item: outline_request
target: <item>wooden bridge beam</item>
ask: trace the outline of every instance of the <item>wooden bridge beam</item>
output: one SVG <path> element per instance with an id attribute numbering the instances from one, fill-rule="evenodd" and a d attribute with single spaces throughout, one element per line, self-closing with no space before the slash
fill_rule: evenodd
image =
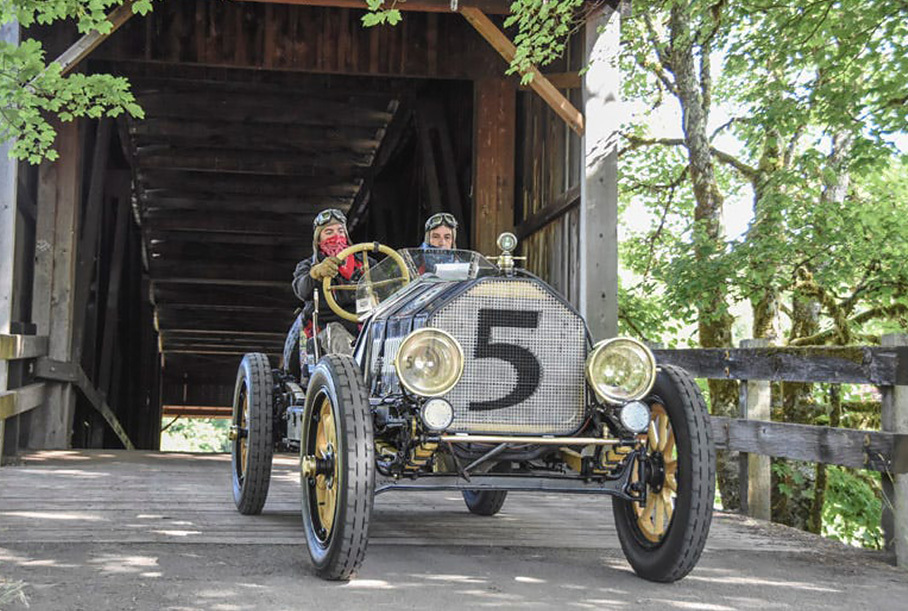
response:
<path id="1" fill-rule="evenodd" d="M 74 287 L 77 268 L 76 254 L 79 232 L 79 201 L 81 194 L 81 149 L 79 123 L 75 121 L 59 125 L 56 145 L 61 157 L 55 163 L 44 162 L 39 171 L 34 290 L 32 317 L 40 335 L 47 335 L 49 339 L 49 357 L 62 361 L 70 361 L 73 349 L 73 331 L 75 316 L 75 294 Z M 75 391 L 71 383 L 65 382 L 48 384 L 44 404 L 29 413 L 28 447 L 39 449 L 69 448 L 76 400 Z"/>
<path id="2" fill-rule="evenodd" d="M 516 88 L 510 80 L 503 78 L 490 78 L 476 81 L 474 85 L 474 170 L 472 239 L 472 249 L 485 254 L 497 254 L 496 239 L 501 231 L 511 231 L 514 226 L 516 117 Z"/>
<path id="3" fill-rule="evenodd" d="M 620 30 L 619 13 L 614 9 L 606 5 L 591 12 L 585 25 L 585 51 L 583 65 L 590 67 L 584 75 L 583 100 L 586 123 L 583 139 L 584 162 L 581 177 L 580 243 L 580 311 L 586 320 L 593 340 L 600 340 L 617 335 L 617 198 L 617 148 L 620 114 L 618 107 L 620 96 L 620 75 L 617 65 Z"/>

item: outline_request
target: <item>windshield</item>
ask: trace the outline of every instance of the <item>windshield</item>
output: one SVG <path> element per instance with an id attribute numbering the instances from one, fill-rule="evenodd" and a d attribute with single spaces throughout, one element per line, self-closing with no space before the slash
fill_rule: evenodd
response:
<path id="1" fill-rule="evenodd" d="M 411 282 L 420 279 L 425 281 L 440 282 L 462 281 L 497 273 L 497 267 L 480 254 L 466 250 L 410 248 L 397 250 L 403 259 L 408 269 Z M 376 306 L 390 297 L 406 284 L 400 269 L 391 257 L 386 257 L 380 262 L 364 272 L 357 285 L 357 315 L 362 316 L 372 311 Z"/>

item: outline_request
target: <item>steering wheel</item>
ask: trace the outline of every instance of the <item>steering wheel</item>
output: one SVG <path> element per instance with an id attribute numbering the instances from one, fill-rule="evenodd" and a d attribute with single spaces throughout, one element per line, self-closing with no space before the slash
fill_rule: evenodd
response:
<path id="1" fill-rule="evenodd" d="M 393 248 L 377 242 L 361 243 L 347 247 L 335 256 L 342 262 L 350 256 L 363 252 L 378 252 L 390 257 L 401 271 L 401 280 L 404 285 L 410 282 L 409 270 L 402 256 Z M 333 285 L 333 278 L 325 277 L 323 281 L 323 289 L 326 302 L 331 310 L 341 318 L 354 322 L 359 322 L 359 317 L 355 314 L 343 309 L 337 302 L 334 296 L 334 291 L 351 290 L 356 290 L 356 285 Z M 363 260 L 363 274 L 368 279 L 369 269 L 368 255 Z"/>

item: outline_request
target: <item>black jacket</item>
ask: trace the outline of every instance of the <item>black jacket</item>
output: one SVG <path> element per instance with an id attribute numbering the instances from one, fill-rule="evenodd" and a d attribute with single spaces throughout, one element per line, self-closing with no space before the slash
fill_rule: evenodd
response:
<path id="1" fill-rule="evenodd" d="M 309 272 L 315 263 L 323 261 L 326 257 L 324 253 L 320 252 L 297 263 L 292 284 L 294 292 L 298 298 L 306 303 L 303 312 L 304 321 L 309 321 L 314 310 L 313 299 L 314 291 L 317 287 L 319 291 L 319 325 L 322 329 L 327 322 L 341 322 L 354 336 L 358 333 L 357 324 L 340 318 L 327 305 L 322 287 L 322 282 L 312 279 Z M 338 304 L 346 310 L 355 313 L 356 291 L 334 291 L 334 297 Z M 334 285 L 356 285 L 362 273 L 358 269 L 349 281 L 340 274 L 332 280 Z M 358 260 L 362 261 L 363 253 L 356 255 Z M 374 266 L 374 262 L 370 257 L 369 264 Z"/>

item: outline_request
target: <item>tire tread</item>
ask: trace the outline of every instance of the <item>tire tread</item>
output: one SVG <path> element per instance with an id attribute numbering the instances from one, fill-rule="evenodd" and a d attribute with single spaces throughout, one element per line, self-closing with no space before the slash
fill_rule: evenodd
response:
<path id="1" fill-rule="evenodd" d="M 689 436 L 690 463 L 699 471 L 691 474 L 690 511 L 680 512 L 676 506 L 675 517 L 684 512 L 687 516 L 687 524 L 672 523 L 672 529 L 682 527 L 683 534 L 680 541 L 674 541 L 670 550 L 668 539 L 657 550 L 645 550 L 635 541 L 628 524 L 630 509 L 627 501 L 613 499 L 620 543 L 625 554 L 635 571 L 646 579 L 658 582 L 674 582 L 686 576 L 697 564 L 705 546 L 711 524 L 715 482 L 715 458 L 708 412 L 701 393 L 691 377 L 684 369 L 671 365 L 661 365 L 661 369 L 676 392 L 684 415 L 684 426 Z M 677 436 L 679 427 L 675 426 L 677 443 Z"/>
<path id="2" fill-rule="evenodd" d="M 240 383 L 246 384 L 249 404 L 249 420 L 246 425 L 251 430 L 255 428 L 255 435 L 250 435 L 247 439 L 247 469 L 241 482 L 237 482 L 236 467 L 233 467 L 234 487 L 234 498 L 238 511 L 245 515 L 260 515 L 266 501 L 270 485 L 273 451 L 272 375 L 268 357 L 261 353 L 249 353 L 244 356 L 239 368 L 234 400 L 234 410 L 238 409 Z"/>

